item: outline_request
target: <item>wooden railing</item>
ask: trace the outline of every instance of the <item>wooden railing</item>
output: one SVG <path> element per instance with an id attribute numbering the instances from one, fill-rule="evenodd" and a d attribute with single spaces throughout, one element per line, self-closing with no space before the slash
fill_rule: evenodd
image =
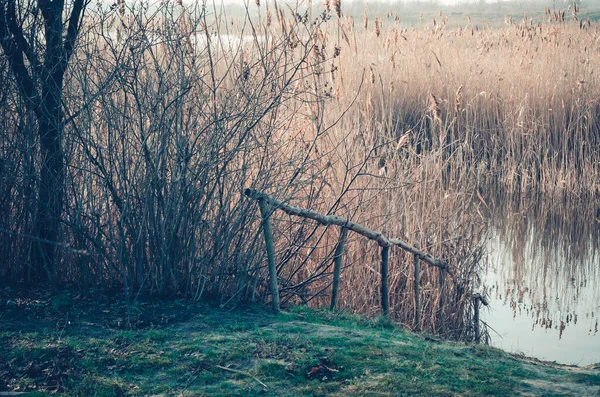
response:
<path id="1" fill-rule="evenodd" d="M 311 210 L 290 205 L 267 194 L 251 189 L 245 189 L 244 194 L 248 197 L 257 201 L 261 213 L 263 230 L 266 246 L 273 311 L 277 313 L 280 309 L 280 305 L 273 236 L 269 220 L 272 213 L 276 210 L 281 210 L 290 215 L 311 219 L 316 221 L 325 226 L 334 225 L 340 227 L 340 235 L 334 254 L 334 268 L 330 309 L 334 311 L 337 301 L 341 274 L 343 250 L 348 235 L 348 231 L 352 231 L 378 243 L 381 248 L 381 280 L 380 293 L 382 311 L 385 318 L 389 317 L 389 295 L 388 286 L 389 252 L 390 248 L 396 246 L 412 254 L 414 270 L 414 304 L 415 308 L 414 319 L 415 328 L 419 330 L 421 320 L 419 266 L 421 261 L 440 269 L 439 276 L 440 298 L 440 313 L 443 306 L 443 296 L 445 279 L 447 274 L 452 274 L 447 263 L 433 257 L 413 246 L 399 239 L 388 238 L 381 233 L 373 230 L 365 226 L 336 215 L 327 215 Z M 477 324 L 475 325 L 476 341 L 479 342 L 479 302 L 488 303 L 478 294 L 474 294 L 473 299 Z"/>

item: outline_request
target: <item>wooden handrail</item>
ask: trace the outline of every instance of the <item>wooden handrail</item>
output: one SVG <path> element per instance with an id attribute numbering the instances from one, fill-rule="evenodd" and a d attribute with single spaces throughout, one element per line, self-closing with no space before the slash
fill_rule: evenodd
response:
<path id="1" fill-rule="evenodd" d="M 342 217 L 335 215 L 325 215 L 315 211 L 290 205 L 267 194 L 251 189 L 246 189 L 244 193 L 247 197 L 257 200 L 266 202 L 271 205 L 273 210 L 280 209 L 289 215 L 297 216 L 312 219 L 324 225 L 336 225 L 353 231 L 363 236 L 375 241 L 382 247 L 397 246 L 419 257 L 419 259 L 433 266 L 443 269 L 448 269 L 448 263 L 434 258 L 415 247 L 399 239 L 391 239 L 386 237 L 381 233 Z"/>
<path id="2" fill-rule="evenodd" d="M 312 219 L 325 226 L 334 225 L 341 227 L 339 240 L 334 255 L 334 276 L 332 286 L 331 310 L 335 309 L 337 298 L 343 251 L 348 231 L 351 230 L 378 243 L 381 248 L 381 284 L 380 295 L 383 314 L 387 319 L 389 315 L 389 291 L 388 287 L 389 257 L 390 247 L 396 246 L 413 254 L 414 264 L 415 329 L 420 330 L 420 283 L 419 264 L 421 260 L 440 269 L 440 287 L 443 291 L 445 273 L 451 274 L 447 263 L 432 257 L 413 246 L 399 239 L 388 238 L 381 233 L 342 217 L 335 215 L 327 215 L 311 210 L 290 205 L 267 194 L 251 189 L 245 189 L 244 194 L 248 197 L 258 202 L 263 222 L 263 229 L 265 237 L 273 309 L 276 313 L 280 311 L 279 302 L 279 294 L 272 234 L 269 222 L 270 216 L 275 210 L 279 209 L 290 215 Z M 477 327 L 476 334 L 480 335 Z"/>

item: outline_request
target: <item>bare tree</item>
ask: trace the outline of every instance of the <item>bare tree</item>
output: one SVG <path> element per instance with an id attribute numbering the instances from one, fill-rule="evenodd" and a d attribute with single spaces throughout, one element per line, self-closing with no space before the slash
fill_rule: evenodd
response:
<path id="1" fill-rule="evenodd" d="M 62 144 L 63 134 L 63 82 L 68 63 L 73 51 L 87 3 L 85 0 L 74 0 L 67 6 L 64 0 L 1 0 L 0 5 L 0 44 L 14 76 L 20 95 L 36 117 L 41 158 L 39 173 L 36 214 L 34 226 L 36 241 L 32 259 L 33 275 L 37 278 L 53 279 L 56 260 L 55 243 L 59 238 L 60 221 L 65 192 L 64 186 L 65 174 L 65 164 Z"/>

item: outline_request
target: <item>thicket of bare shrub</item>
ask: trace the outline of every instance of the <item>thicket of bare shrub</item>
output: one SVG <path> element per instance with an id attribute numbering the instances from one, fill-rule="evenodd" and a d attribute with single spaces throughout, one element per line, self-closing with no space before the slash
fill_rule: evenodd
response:
<path id="1" fill-rule="evenodd" d="M 198 299 L 216 296 L 223 304 L 244 300 L 269 301 L 265 255 L 256 205 L 241 194 L 249 186 L 303 207 L 347 217 L 393 237 L 399 237 L 450 264 L 451 276 L 441 293 L 437 268 L 421 267 L 423 313 L 419 327 L 458 338 L 470 336 L 470 297 L 483 255 L 485 190 L 494 185 L 517 192 L 586 195 L 598 192 L 598 132 L 598 43 L 592 26 L 524 22 L 499 30 L 476 30 L 469 24 L 454 31 L 444 28 L 446 16 L 417 28 L 407 28 L 391 15 L 354 23 L 338 5 L 318 16 L 270 3 L 260 5 L 257 17 L 254 3 L 246 18 L 231 20 L 213 4 L 184 8 L 181 4 L 88 9 L 65 83 L 65 126 L 66 198 L 57 250 L 60 260 L 54 272 L 59 282 L 123 289 L 130 300 L 139 293 L 176 294 Z M 2 125 L 0 155 L 1 276 L 8 281 L 28 280 L 32 246 L 37 243 L 33 222 L 39 170 L 39 147 L 33 131 L 36 122 L 18 94 L 3 55 L 0 59 Z M 332 255 L 339 231 L 273 213 L 282 302 L 320 304 L 328 302 Z M 371 315 L 379 313 L 379 251 L 374 244 L 352 235 L 346 249 L 339 307 Z M 391 314 L 394 319 L 413 326 L 412 258 L 392 249 L 390 265 Z"/>

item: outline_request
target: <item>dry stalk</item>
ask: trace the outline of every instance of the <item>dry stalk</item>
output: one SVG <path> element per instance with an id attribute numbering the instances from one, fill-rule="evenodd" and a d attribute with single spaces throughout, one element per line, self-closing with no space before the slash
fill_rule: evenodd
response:
<path id="1" fill-rule="evenodd" d="M 454 109 L 457 114 L 460 113 L 461 107 L 462 93 L 463 85 L 460 85 L 455 94 Z"/>
<path id="2" fill-rule="evenodd" d="M 267 0 L 266 5 L 266 26 L 269 28 L 271 26 L 272 22 L 272 16 L 268 2 Z"/>
<path id="3" fill-rule="evenodd" d="M 342 13 L 341 12 L 341 0 L 333 0 L 334 8 L 334 10 L 338 18 L 341 18 Z"/>
<path id="4" fill-rule="evenodd" d="M 431 114 L 432 114 L 434 122 L 441 126 L 442 123 L 441 116 L 440 102 L 439 101 L 433 93 L 429 93 L 429 109 Z"/>

